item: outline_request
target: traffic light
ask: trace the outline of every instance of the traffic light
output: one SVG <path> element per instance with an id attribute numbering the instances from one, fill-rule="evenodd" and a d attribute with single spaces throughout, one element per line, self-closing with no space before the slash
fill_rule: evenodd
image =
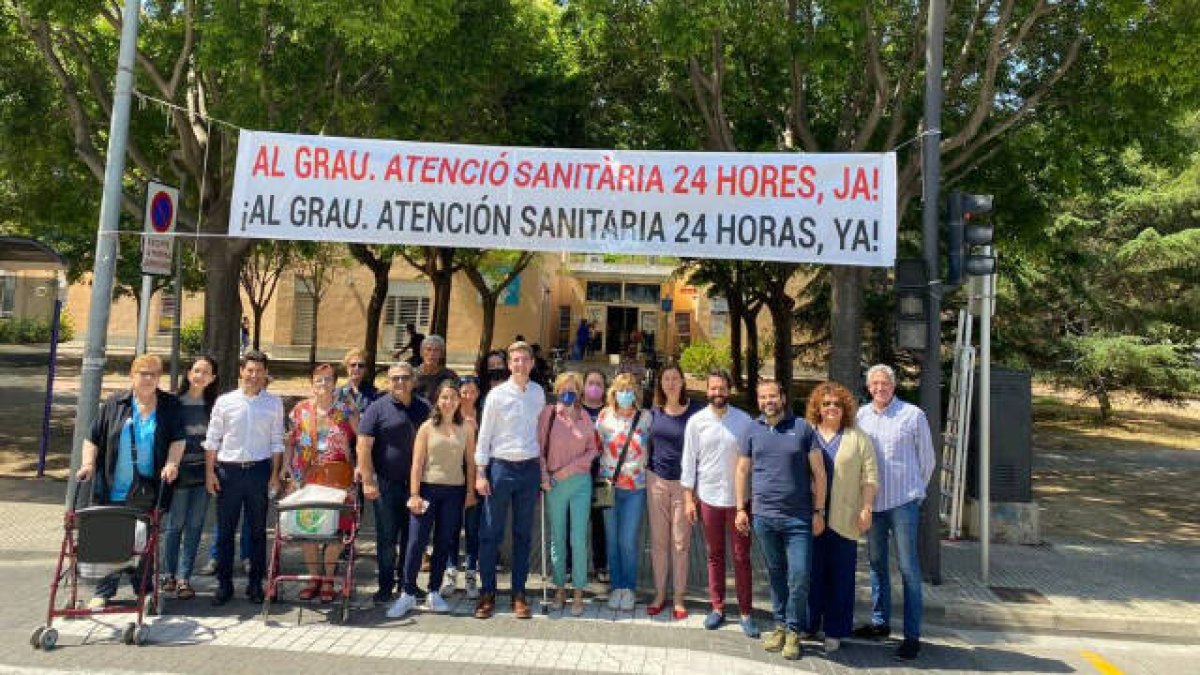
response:
<path id="1" fill-rule="evenodd" d="M 898 348 L 923 351 L 927 348 L 927 329 L 928 313 L 927 306 L 928 280 L 925 262 L 920 259 L 903 259 L 896 260 L 895 277 L 896 338 Z"/>
<path id="2" fill-rule="evenodd" d="M 947 286 L 957 286 L 961 284 L 964 276 L 987 276 L 995 273 L 995 257 L 989 254 L 972 254 L 972 247 L 991 246 L 995 230 L 987 217 L 993 210 L 993 196 L 970 194 L 952 190 L 948 199 L 948 245 Z"/>

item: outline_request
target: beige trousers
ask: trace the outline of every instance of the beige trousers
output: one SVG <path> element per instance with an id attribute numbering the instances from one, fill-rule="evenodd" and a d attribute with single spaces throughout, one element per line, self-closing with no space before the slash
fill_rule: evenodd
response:
<path id="1" fill-rule="evenodd" d="M 681 599 L 686 596 L 690 545 L 692 537 L 692 525 L 688 522 L 684 505 L 684 490 L 679 481 L 664 480 L 651 471 L 646 471 L 648 515 L 651 538 L 651 555 L 656 593 L 666 589 L 667 575 L 670 570 L 673 582 L 675 597 Z"/>

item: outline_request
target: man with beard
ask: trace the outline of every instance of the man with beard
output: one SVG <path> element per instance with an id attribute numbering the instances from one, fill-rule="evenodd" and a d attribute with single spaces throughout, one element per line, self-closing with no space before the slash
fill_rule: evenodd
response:
<path id="1" fill-rule="evenodd" d="M 752 617 L 751 542 L 749 531 L 739 532 L 734 527 L 737 511 L 748 507 L 747 503 L 737 503 L 735 492 L 736 465 L 754 423 L 746 412 L 728 405 L 731 385 L 730 375 L 722 370 L 714 370 L 707 377 L 707 397 L 709 405 L 689 419 L 684 432 L 681 484 L 685 491 L 685 511 L 690 521 L 702 520 L 707 548 L 708 586 L 712 611 L 703 624 L 707 629 L 714 630 L 724 623 L 725 579 L 725 541 L 727 532 L 732 540 L 736 588 L 743 632 L 750 638 L 758 638 L 759 631 Z"/>

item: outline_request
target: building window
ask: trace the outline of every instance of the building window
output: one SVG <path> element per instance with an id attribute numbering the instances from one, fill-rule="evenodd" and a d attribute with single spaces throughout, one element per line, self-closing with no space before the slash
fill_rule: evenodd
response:
<path id="1" fill-rule="evenodd" d="M 11 318 L 14 313 L 17 278 L 14 276 L 0 275 L 0 318 Z"/>
<path id="2" fill-rule="evenodd" d="M 160 302 L 159 315 L 156 330 L 158 334 L 170 334 L 174 326 L 176 299 L 174 295 L 171 291 L 165 289 L 159 293 Z"/>
<path id="3" fill-rule="evenodd" d="M 681 348 L 690 345 L 691 339 L 691 315 L 685 312 L 675 313 L 676 332 L 679 340 L 679 345 Z"/>
<path id="4" fill-rule="evenodd" d="M 607 282 L 587 281 L 586 299 L 590 302 L 598 302 L 609 303 L 621 301 L 621 283 L 617 282 Z"/>
<path id="5" fill-rule="evenodd" d="M 625 283 L 625 301 L 634 304 L 647 304 L 658 305 L 660 298 L 660 287 L 656 284 L 647 284 Z"/>
<path id="6" fill-rule="evenodd" d="M 391 295 L 386 300 L 384 308 L 384 324 L 391 328 L 392 339 L 391 349 L 399 349 L 408 345 L 408 336 L 405 327 L 410 323 L 414 324 L 419 332 L 427 333 L 430 321 L 431 307 L 431 300 L 429 296 L 403 295 Z"/>
<path id="7" fill-rule="evenodd" d="M 569 305 L 561 305 L 559 309 L 556 346 L 566 348 L 571 344 L 573 338 L 572 333 L 571 308 Z"/>
<path id="8" fill-rule="evenodd" d="M 307 281 L 304 277 L 297 275 L 294 286 L 294 302 L 292 332 L 292 345 L 310 346 L 312 340 L 312 330 L 314 318 L 314 298 Z"/>

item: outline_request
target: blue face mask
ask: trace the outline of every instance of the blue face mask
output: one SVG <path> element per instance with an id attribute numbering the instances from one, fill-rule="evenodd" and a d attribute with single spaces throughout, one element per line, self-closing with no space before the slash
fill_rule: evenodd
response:
<path id="1" fill-rule="evenodd" d="M 573 391 L 565 391 L 560 394 L 559 401 L 566 406 L 571 406 L 575 404 L 578 398 L 577 392 Z"/>
<path id="2" fill-rule="evenodd" d="M 616 401 L 619 407 L 626 408 L 631 407 L 635 404 L 636 394 L 632 391 L 624 390 L 616 393 Z"/>

